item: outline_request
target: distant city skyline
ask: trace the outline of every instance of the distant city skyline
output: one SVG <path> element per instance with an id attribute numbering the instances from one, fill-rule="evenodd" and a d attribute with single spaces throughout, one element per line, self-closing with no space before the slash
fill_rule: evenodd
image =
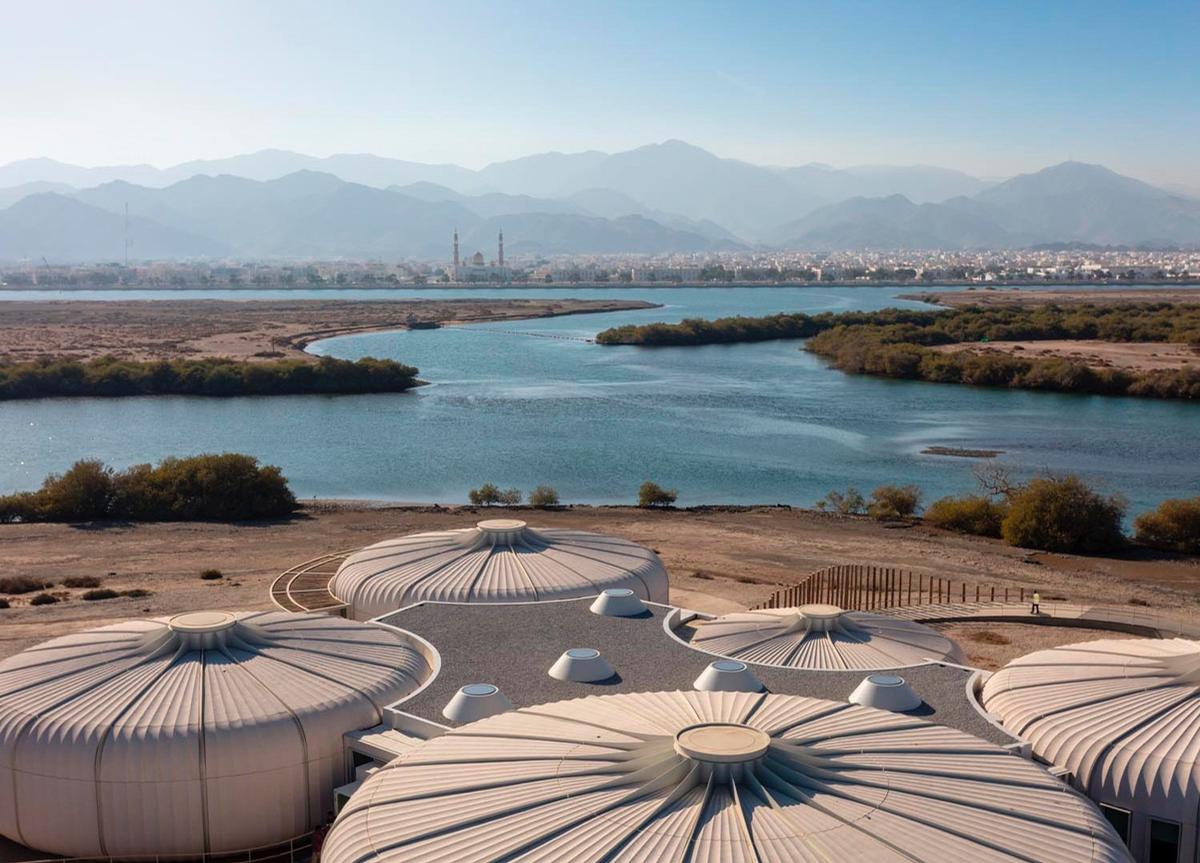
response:
<path id="1" fill-rule="evenodd" d="M 6 86 L 0 163 L 41 156 L 87 166 L 146 163 L 160 166 L 278 147 L 318 156 L 354 152 L 473 167 L 542 152 L 618 151 L 673 138 L 758 165 L 925 164 L 951 168 L 989 179 L 1031 171 L 1069 159 L 1092 162 L 1168 187 L 1200 190 L 1200 66 L 1192 58 L 1200 33 L 1200 5 L 1193 3 L 865 3 L 816 4 L 463 2 L 442 6 L 372 0 L 335 8 L 316 3 L 151 3 L 135 0 L 88 4 L 59 2 L 9 4 L 5 19 L 10 37 L 0 63 Z"/>

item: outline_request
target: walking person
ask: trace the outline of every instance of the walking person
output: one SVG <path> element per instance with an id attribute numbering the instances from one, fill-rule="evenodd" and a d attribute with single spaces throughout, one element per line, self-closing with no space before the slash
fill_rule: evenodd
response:
<path id="1" fill-rule="evenodd" d="M 1040 613 L 1040 596 L 1038 592 L 1034 592 L 1032 596 L 1031 614 L 1036 615 Z"/>

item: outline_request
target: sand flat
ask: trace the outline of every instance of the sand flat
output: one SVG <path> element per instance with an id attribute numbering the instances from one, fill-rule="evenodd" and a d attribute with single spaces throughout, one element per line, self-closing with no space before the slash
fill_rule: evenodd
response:
<path id="1" fill-rule="evenodd" d="M 132 360 L 221 357 L 252 361 L 287 356 L 301 359 L 304 346 L 321 338 L 356 333 L 403 329 L 413 322 L 457 324 L 651 308 L 656 304 L 636 300 L 526 299 L 477 298 L 389 300 L 244 300 L 0 301 L 0 354 L 12 360 L 26 360 L 46 355 L 84 359 L 109 354 Z"/>
<path id="2" fill-rule="evenodd" d="M 1186 366 L 1200 367 L 1200 348 L 1185 344 L 1146 342 L 1133 343 L 1092 340 L 1035 340 L 1031 341 L 993 341 L 986 343 L 961 343 L 939 346 L 933 349 L 947 353 L 1003 353 L 1028 359 L 1066 359 L 1096 368 L 1116 368 L 1133 371 L 1168 370 L 1180 369 Z"/>
<path id="3" fill-rule="evenodd" d="M 900 296 L 901 299 L 917 300 L 950 307 L 979 306 L 1003 306 L 1007 305 L 1034 306 L 1053 303 L 1060 305 L 1103 304 L 1133 305 L 1155 303 L 1200 303 L 1200 287 L 1165 287 L 1145 289 L 1113 288 L 1083 290 L 1077 289 L 1025 290 L 1013 288 L 988 288 L 940 292 L 917 292 Z"/>

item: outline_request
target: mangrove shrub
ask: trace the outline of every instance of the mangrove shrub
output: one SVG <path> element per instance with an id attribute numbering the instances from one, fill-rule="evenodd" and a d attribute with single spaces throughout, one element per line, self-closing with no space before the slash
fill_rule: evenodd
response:
<path id="1" fill-rule="evenodd" d="M 1093 490 L 1077 476 L 1069 475 L 1064 477 L 1036 477 L 1013 494 L 1001 526 L 1002 536 L 1009 545 L 1059 552 L 1082 553 L 1100 553 L 1114 550 L 1125 544 L 1122 529 L 1125 505 L 1119 498 L 1103 495 Z"/>

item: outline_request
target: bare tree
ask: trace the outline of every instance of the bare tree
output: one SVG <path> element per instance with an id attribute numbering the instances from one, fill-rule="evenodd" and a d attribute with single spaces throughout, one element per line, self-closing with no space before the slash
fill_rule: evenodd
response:
<path id="1" fill-rule="evenodd" d="M 973 474 L 980 487 L 989 495 L 1010 498 L 1021 489 L 1021 484 L 1013 480 L 1008 468 L 993 460 L 986 460 L 976 465 L 973 470 Z"/>

